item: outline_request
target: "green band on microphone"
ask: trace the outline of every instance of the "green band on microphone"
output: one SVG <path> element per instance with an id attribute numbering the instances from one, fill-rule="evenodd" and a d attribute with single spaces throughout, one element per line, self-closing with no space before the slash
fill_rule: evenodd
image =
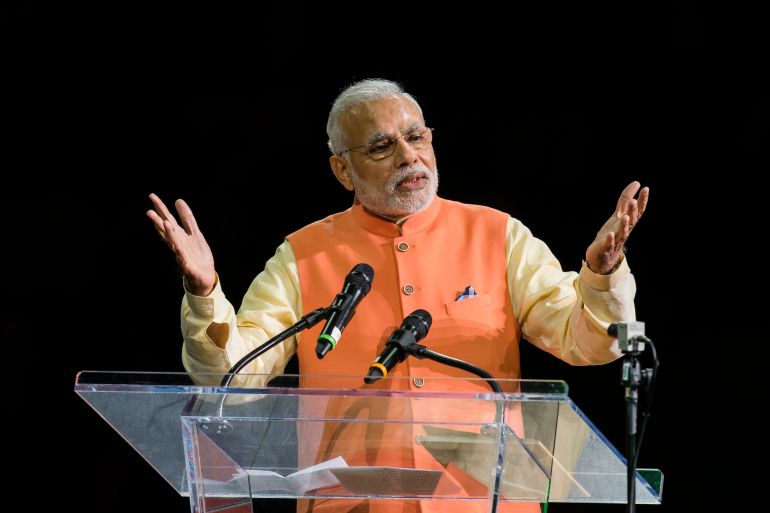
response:
<path id="1" fill-rule="evenodd" d="M 319 343 L 322 339 L 327 341 L 332 345 L 332 349 L 336 348 L 336 344 L 337 344 L 336 340 L 334 338 L 327 334 L 323 334 L 319 335 L 318 339 Z"/>

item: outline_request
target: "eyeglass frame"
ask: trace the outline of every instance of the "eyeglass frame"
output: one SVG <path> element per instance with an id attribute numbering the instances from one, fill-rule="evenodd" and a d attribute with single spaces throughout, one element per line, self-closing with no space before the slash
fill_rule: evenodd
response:
<path id="1" fill-rule="evenodd" d="M 417 132 L 425 133 L 426 130 L 432 134 L 435 128 L 427 127 L 423 127 L 405 133 L 400 135 L 392 140 L 394 144 L 392 152 L 385 156 L 379 159 L 373 158 L 369 149 L 368 149 L 371 143 L 359 146 L 346 149 L 336 153 L 336 156 L 341 157 L 345 153 L 362 148 L 367 148 L 366 153 L 371 160 L 378 161 L 383 160 L 391 156 L 395 153 L 396 142 L 401 139 L 408 135 L 413 134 Z M 432 140 L 427 144 L 432 146 Z"/>

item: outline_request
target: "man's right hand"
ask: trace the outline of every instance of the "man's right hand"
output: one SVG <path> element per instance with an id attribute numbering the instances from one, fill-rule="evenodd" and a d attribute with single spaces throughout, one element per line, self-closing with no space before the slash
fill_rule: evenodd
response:
<path id="1" fill-rule="evenodd" d="M 156 194 L 149 194 L 155 210 L 148 210 L 147 215 L 151 220 L 158 233 L 174 253 L 184 275 L 185 285 L 189 292 L 198 296 L 207 296 L 212 292 L 216 284 L 216 276 L 213 255 L 208 244 L 199 229 L 192 212 L 188 205 L 181 199 L 176 201 L 175 206 L 181 222 L 181 227 L 177 222 L 175 218 Z"/>

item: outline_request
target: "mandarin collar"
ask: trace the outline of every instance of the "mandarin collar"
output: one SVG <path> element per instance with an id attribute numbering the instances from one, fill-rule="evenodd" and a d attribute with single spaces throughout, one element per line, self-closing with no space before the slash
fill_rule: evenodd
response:
<path id="1" fill-rule="evenodd" d="M 366 211 L 360 202 L 355 201 L 352 207 L 353 218 L 359 226 L 365 230 L 384 237 L 395 238 L 406 236 L 419 232 L 429 227 L 434 221 L 438 215 L 443 200 L 436 195 L 427 208 L 410 216 L 402 223 L 400 227 L 393 222 L 370 213 Z"/>

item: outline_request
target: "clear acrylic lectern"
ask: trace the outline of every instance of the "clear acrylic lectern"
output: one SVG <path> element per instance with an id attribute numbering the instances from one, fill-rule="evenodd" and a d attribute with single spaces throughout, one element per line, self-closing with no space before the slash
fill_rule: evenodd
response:
<path id="1" fill-rule="evenodd" d="M 567 396 L 567 385 L 560 381 L 498 380 L 505 393 L 492 393 L 484 380 L 454 378 L 423 380 L 417 387 L 410 378 L 386 378 L 367 386 L 360 376 L 238 376 L 233 387 L 203 386 L 194 383 L 218 383 L 222 376 L 101 372 L 80 372 L 74 390 L 101 416 L 181 495 L 190 497 L 191 512 L 252 512 L 252 498 L 300 498 L 328 505 L 335 501 L 359 501 L 369 499 L 482 501 L 489 506 L 510 501 L 541 502 L 626 503 L 626 461 Z M 660 504 L 663 477 L 658 470 L 639 470 L 636 489 L 636 504 Z"/>

